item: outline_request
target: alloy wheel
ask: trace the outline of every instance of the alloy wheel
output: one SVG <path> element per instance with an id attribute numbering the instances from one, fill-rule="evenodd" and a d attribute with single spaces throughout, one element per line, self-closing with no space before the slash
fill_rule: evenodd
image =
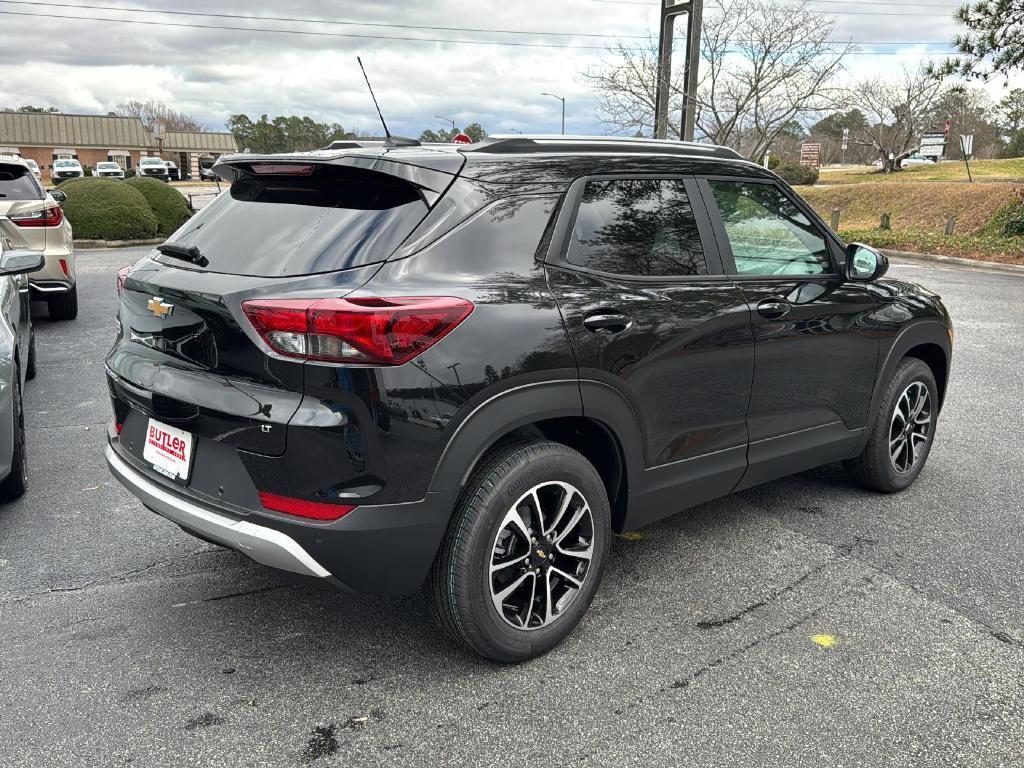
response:
<path id="1" fill-rule="evenodd" d="M 916 381 L 909 384 L 898 399 L 891 421 L 889 435 L 889 451 L 891 463 L 897 473 L 904 474 L 915 468 L 920 460 L 929 439 L 931 430 L 931 404 L 929 390 L 923 382 Z"/>
<path id="2" fill-rule="evenodd" d="M 548 626 L 562 615 L 580 592 L 589 572 L 594 552 L 594 522 L 589 504 L 581 492 L 570 483 L 551 481 L 536 485 L 519 498 L 506 513 L 493 540 L 487 578 L 493 604 L 502 619 L 517 630 L 534 630 Z"/>

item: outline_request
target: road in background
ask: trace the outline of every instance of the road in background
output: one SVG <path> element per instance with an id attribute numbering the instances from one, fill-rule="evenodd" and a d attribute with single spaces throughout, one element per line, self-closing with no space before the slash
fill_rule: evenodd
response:
<path id="1" fill-rule="evenodd" d="M 21 501 L 0 508 L 0 766 L 326 766 L 627 766 L 1020 765 L 1024 738 L 1024 568 L 1024 480 L 1020 418 L 1024 348 L 1024 277 L 900 264 L 892 269 L 943 294 L 957 329 L 952 381 L 931 459 L 913 489 L 893 497 L 867 494 L 832 465 L 699 507 L 613 544 L 611 560 L 593 607 L 568 642 L 536 662 L 499 667 L 459 652 L 431 625 L 420 597 L 361 597 L 262 567 L 237 554 L 198 541 L 145 509 L 108 475 L 102 453 L 109 407 L 101 363 L 112 339 L 116 271 L 145 249 L 79 252 L 80 319 L 71 323 L 38 322 L 38 376 L 26 390 L 30 491 Z"/>

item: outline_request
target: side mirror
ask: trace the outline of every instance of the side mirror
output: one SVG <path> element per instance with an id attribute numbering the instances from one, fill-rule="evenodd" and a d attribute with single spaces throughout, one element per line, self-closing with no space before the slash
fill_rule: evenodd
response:
<path id="1" fill-rule="evenodd" d="M 14 275 L 35 272 L 42 268 L 44 264 L 44 256 L 42 252 L 29 250 L 9 250 L 0 254 L 0 276 Z"/>
<path id="2" fill-rule="evenodd" d="M 887 272 L 889 264 L 887 257 L 875 248 L 861 243 L 852 243 L 847 246 L 846 257 L 846 275 L 850 280 L 864 282 L 875 280 L 881 277 Z"/>
<path id="3" fill-rule="evenodd" d="M 67 200 L 67 196 L 66 193 L 60 190 L 54 190 L 50 192 L 50 196 L 58 203 L 61 204 Z"/>

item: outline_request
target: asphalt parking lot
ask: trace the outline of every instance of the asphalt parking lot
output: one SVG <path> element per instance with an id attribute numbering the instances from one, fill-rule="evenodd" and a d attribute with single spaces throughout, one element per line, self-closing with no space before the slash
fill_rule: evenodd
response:
<path id="1" fill-rule="evenodd" d="M 140 506 L 107 472 L 101 451 L 109 409 L 101 364 L 113 334 L 116 270 L 141 255 L 137 250 L 79 252 L 81 317 L 65 325 L 38 320 L 38 376 L 26 389 L 31 490 L 0 513 L 0 765 L 20 768 L 56 766 L 570 766 L 1024 766 L 1024 441 L 1021 416 L 1024 373 L 1024 277 L 908 264 L 891 270 L 942 293 L 958 329 L 952 381 L 931 459 L 916 485 L 901 495 L 881 497 L 853 487 L 837 467 L 827 467 L 708 504 L 613 544 L 612 559 L 592 609 L 569 641 L 542 659 L 518 666 L 498 667 L 459 652 L 433 628 L 420 597 L 370 598 L 346 594 L 254 564 L 242 556 L 195 540 Z"/>

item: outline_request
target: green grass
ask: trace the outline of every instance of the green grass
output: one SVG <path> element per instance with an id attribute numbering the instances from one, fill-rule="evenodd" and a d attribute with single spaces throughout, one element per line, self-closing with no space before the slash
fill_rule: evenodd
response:
<path id="1" fill-rule="evenodd" d="M 860 167 L 835 171 L 826 170 L 821 173 L 818 184 L 823 185 L 865 183 L 879 183 L 933 181 L 969 181 L 965 164 L 961 161 L 947 161 L 929 166 L 919 166 L 888 174 L 879 173 L 874 167 Z M 1024 181 L 1024 157 L 999 160 L 977 160 L 970 163 L 972 176 L 975 180 L 994 181 Z"/>
<path id="2" fill-rule="evenodd" d="M 841 230 L 839 234 L 846 242 L 862 242 L 879 248 L 960 257 L 979 260 L 1024 265 L 1024 238 L 985 233 L 946 236 L 942 233 L 886 230 L 873 229 L 869 230 Z"/>

